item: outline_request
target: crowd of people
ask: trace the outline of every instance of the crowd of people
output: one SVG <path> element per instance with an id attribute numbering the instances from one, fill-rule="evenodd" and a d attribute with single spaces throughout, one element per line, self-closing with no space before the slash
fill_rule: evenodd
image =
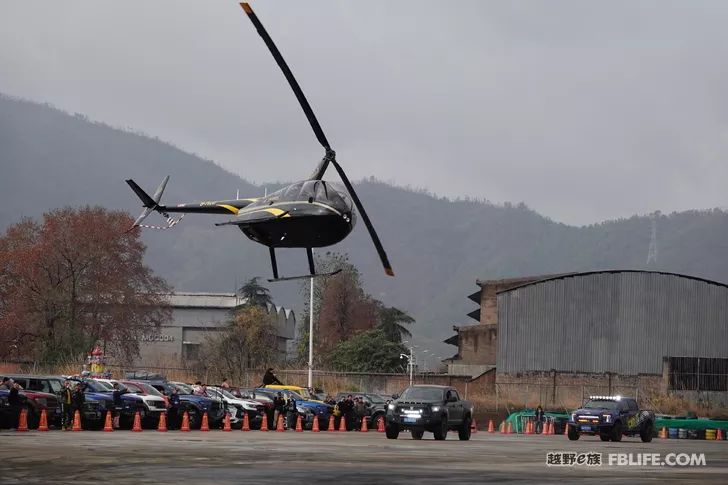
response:
<path id="1" fill-rule="evenodd" d="M 361 429 L 362 424 L 362 420 L 371 414 L 368 403 L 360 396 L 353 397 L 350 393 L 346 397 L 337 402 L 333 396 L 327 396 L 325 402 L 334 408 L 335 423 L 338 429 L 341 417 L 344 417 L 347 431 L 356 430 Z"/>

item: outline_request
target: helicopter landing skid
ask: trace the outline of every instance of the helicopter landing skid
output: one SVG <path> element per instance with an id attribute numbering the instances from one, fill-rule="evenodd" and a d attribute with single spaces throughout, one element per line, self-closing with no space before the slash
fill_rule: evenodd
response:
<path id="1" fill-rule="evenodd" d="M 342 271 L 340 269 L 334 270 L 336 271 L 326 273 L 312 274 L 288 277 L 283 277 L 268 279 L 267 281 L 272 283 L 275 282 L 287 281 L 305 279 L 322 277 L 335 275 Z"/>

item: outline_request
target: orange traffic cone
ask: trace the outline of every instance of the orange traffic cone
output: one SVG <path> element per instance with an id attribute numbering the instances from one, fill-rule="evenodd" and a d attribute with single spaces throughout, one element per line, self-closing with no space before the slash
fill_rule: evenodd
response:
<path id="1" fill-rule="evenodd" d="M 335 420 L 335 418 L 333 414 L 331 415 L 330 416 L 327 431 L 332 432 L 336 431 Z"/>
<path id="2" fill-rule="evenodd" d="M 719 428 L 716 433 L 716 440 L 724 440 L 723 431 L 723 430 Z"/>
<path id="3" fill-rule="evenodd" d="M 547 421 L 546 426 L 546 434 L 549 435 L 554 435 L 554 422 L 552 421 Z"/>
<path id="4" fill-rule="evenodd" d="M 276 428 L 276 432 L 285 432 L 284 425 L 283 415 L 279 415 L 278 418 L 278 420 Z"/>
<path id="5" fill-rule="evenodd" d="M 27 419 L 27 409 L 22 407 L 19 417 L 18 421 L 18 425 L 16 429 L 17 432 L 27 432 L 28 430 Z"/>
<path id="6" fill-rule="evenodd" d="M 185 432 L 190 432 L 189 415 L 188 410 L 183 413 L 182 425 L 181 423 L 180 431 Z"/>
<path id="7" fill-rule="evenodd" d="M 74 418 L 72 426 L 72 431 L 74 432 L 78 432 L 82 431 L 81 420 L 81 418 L 79 410 L 76 410 L 74 414 Z"/>
<path id="8" fill-rule="evenodd" d="M 471 423 L 471 434 L 474 434 L 478 432 L 477 427 L 477 425 L 475 420 L 474 417 Z"/>
<path id="9" fill-rule="evenodd" d="M 47 420 L 47 411 L 44 407 L 41 412 L 40 420 L 38 428 L 38 431 L 45 432 L 45 431 L 49 431 Z"/>
<path id="10" fill-rule="evenodd" d="M 512 423 L 510 422 L 507 423 L 506 434 L 512 434 L 513 432 L 513 430 Z"/>
<path id="11" fill-rule="evenodd" d="M 298 415 L 296 423 L 295 431 L 298 432 L 303 432 L 302 424 L 302 420 L 301 415 Z"/>
<path id="12" fill-rule="evenodd" d="M 167 430 L 166 417 L 167 412 L 162 412 L 159 417 L 159 419 L 157 431 L 160 432 L 166 432 Z"/>
<path id="13" fill-rule="evenodd" d="M 223 429 L 222 431 L 226 432 L 230 432 L 232 430 L 231 425 L 231 418 L 229 413 L 225 413 Z"/>
<path id="14" fill-rule="evenodd" d="M 338 431 L 341 432 L 345 432 L 347 431 L 346 426 L 346 421 L 345 416 L 342 415 L 340 421 L 340 423 Z"/>
<path id="15" fill-rule="evenodd" d="M 504 421 L 500 423 L 499 430 L 501 434 L 506 434 L 506 422 Z"/>
<path id="16" fill-rule="evenodd" d="M 204 412 L 203 414 L 201 428 L 200 426 L 200 431 L 204 432 L 208 432 L 210 430 L 209 427 L 208 416 L 207 412 Z"/>
<path id="17" fill-rule="evenodd" d="M 135 414 L 134 418 L 132 431 L 135 432 L 142 432 L 140 411 L 136 411 Z"/>
<path id="18" fill-rule="evenodd" d="M 569 427 L 571 426 L 567 423 L 565 427 L 564 435 L 565 434 L 567 437 L 569 433 Z"/>
<path id="19" fill-rule="evenodd" d="M 103 430 L 105 432 L 113 432 L 112 418 L 112 414 L 111 411 L 107 410 L 105 421 L 105 424 Z"/>
<path id="20" fill-rule="evenodd" d="M 490 419 L 489 422 L 487 432 L 490 433 L 494 433 L 495 431 L 494 427 L 494 423 L 492 419 Z"/>
<path id="21" fill-rule="evenodd" d="M 319 424 L 318 415 L 314 415 L 312 430 L 310 431 L 315 432 L 320 432 Z"/>
<path id="22" fill-rule="evenodd" d="M 244 413 L 243 424 L 241 429 L 243 430 L 241 431 L 250 431 L 250 423 L 248 413 Z"/>
<path id="23" fill-rule="evenodd" d="M 659 432 L 658 434 L 658 438 L 662 439 L 666 439 L 668 438 L 667 434 L 667 430 L 666 427 L 662 427 Z"/>
<path id="24" fill-rule="evenodd" d="M 377 432 L 385 432 L 385 420 L 383 416 L 380 416 L 377 421 Z"/>
<path id="25" fill-rule="evenodd" d="M 261 431 L 267 432 L 268 430 L 268 423 L 267 414 L 265 413 L 264 412 L 260 430 Z"/>
<path id="26" fill-rule="evenodd" d="M 362 423 L 360 431 L 363 432 L 368 432 L 368 428 L 367 419 L 365 415 L 363 418 L 362 416 Z"/>

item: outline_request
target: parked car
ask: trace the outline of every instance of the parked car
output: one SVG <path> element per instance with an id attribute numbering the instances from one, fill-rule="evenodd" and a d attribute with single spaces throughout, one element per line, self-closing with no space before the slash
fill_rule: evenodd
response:
<path id="1" fill-rule="evenodd" d="M 76 383 L 81 383 L 84 387 L 85 402 L 83 410 L 81 414 L 83 428 L 99 428 L 104 427 L 106 412 L 114 410 L 114 405 L 112 393 L 106 385 L 92 379 L 85 379 L 78 377 L 70 377 L 69 379 L 75 388 Z M 146 416 L 147 412 L 146 406 L 140 397 L 133 394 L 126 394 L 122 396 L 122 408 L 120 411 L 120 427 L 125 428 L 132 428 L 134 416 L 138 410 L 143 420 Z"/>
<path id="2" fill-rule="evenodd" d="M 61 426 L 61 408 L 57 397 L 53 394 L 44 392 L 25 390 L 19 391 L 19 397 L 22 405 L 28 410 L 27 423 L 29 429 L 35 429 L 38 427 L 42 410 L 46 409 L 48 424 L 50 426 Z M 8 402 L 9 390 L 0 390 L 0 429 L 10 427 L 11 421 L 15 418 L 10 415 L 11 410 Z"/>
<path id="3" fill-rule="evenodd" d="M 180 416 L 186 411 L 188 411 L 190 427 L 192 429 L 199 429 L 202 423 L 202 416 L 206 411 L 208 414 L 208 421 L 210 426 L 219 425 L 224 418 L 224 408 L 221 402 L 214 400 L 209 397 L 199 396 L 193 395 L 191 387 L 183 383 L 170 382 L 157 375 L 150 375 L 155 378 L 151 380 L 142 379 L 143 375 L 136 375 L 135 380 L 139 382 L 146 382 L 165 396 L 168 397 L 172 394 L 172 390 L 177 388 L 180 400 Z"/>
<path id="4" fill-rule="evenodd" d="M 320 429 L 327 429 L 329 417 L 333 411 L 333 407 L 327 404 L 317 401 L 308 400 L 295 392 L 287 389 L 273 388 L 266 387 L 255 389 L 256 395 L 261 394 L 266 395 L 272 399 L 275 397 L 278 392 L 282 393 L 286 400 L 293 399 L 296 403 L 297 410 L 302 417 L 302 420 L 304 429 L 312 429 L 314 416 L 318 416 L 319 424 Z"/>
<path id="5" fill-rule="evenodd" d="M 207 387 L 208 394 L 213 394 L 219 399 L 225 403 L 226 411 L 231 415 L 231 426 L 235 428 L 241 428 L 243 423 L 244 415 L 247 414 L 251 428 L 255 429 L 259 429 L 261 424 L 263 415 L 266 413 L 266 406 L 254 400 L 239 398 L 235 396 L 227 390 L 217 387 Z"/>
<path id="6" fill-rule="evenodd" d="M 384 417 L 386 413 L 387 401 L 383 396 L 374 393 L 356 392 L 340 392 L 334 397 L 337 403 L 344 399 L 349 395 L 362 398 L 366 405 L 366 410 L 367 424 L 369 428 L 376 426 L 377 421 L 380 417 Z"/>
<path id="7" fill-rule="evenodd" d="M 269 426 L 273 424 L 274 414 L 273 399 L 268 394 L 255 392 L 255 388 L 231 388 L 230 391 L 233 395 L 239 398 L 248 399 L 255 401 L 264 406 Z"/>
<path id="8" fill-rule="evenodd" d="M 113 393 L 114 389 L 113 386 L 115 382 L 119 385 L 121 390 L 124 390 L 139 397 L 145 405 L 146 412 L 142 418 L 142 424 L 145 426 L 154 427 L 158 425 L 160 414 L 166 411 L 167 403 L 163 395 L 157 390 L 147 384 L 136 384 L 130 381 L 122 381 L 111 379 L 93 379 L 100 383 Z M 125 394 L 122 394 L 122 399 Z"/>

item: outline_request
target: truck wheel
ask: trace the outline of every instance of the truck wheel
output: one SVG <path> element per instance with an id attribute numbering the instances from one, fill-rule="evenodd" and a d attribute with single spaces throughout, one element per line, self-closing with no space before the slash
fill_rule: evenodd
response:
<path id="1" fill-rule="evenodd" d="M 622 427 L 621 422 L 617 421 L 613 426 L 610 433 L 610 437 L 613 442 L 620 442 L 622 438 Z"/>
<path id="2" fill-rule="evenodd" d="M 397 425 L 396 424 L 394 425 L 386 425 L 385 428 L 386 437 L 389 439 L 394 439 L 395 441 L 398 437 L 399 433 L 399 429 Z"/>
<path id="3" fill-rule="evenodd" d="M 446 440 L 448 429 L 447 418 L 443 416 L 439 429 L 434 430 L 433 432 L 435 440 Z"/>
<path id="4" fill-rule="evenodd" d="M 471 435 L 471 429 L 472 421 L 470 417 L 468 417 L 463 420 L 462 426 L 458 430 L 458 436 L 460 441 L 466 441 L 470 439 Z"/>
<path id="5" fill-rule="evenodd" d="M 572 441 L 578 440 L 580 435 L 578 431 L 575 426 L 573 426 L 569 425 L 568 430 L 568 439 Z"/>
<path id="6" fill-rule="evenodd" d="M 424 429 L 419 428 L 417 429 L 411 429 L 410 432 L 412 439 L 417 440 L 421 440 L 424 434 Z"/>
<path id="7" fill-rule="evenodd" d="M 652 441 L 653 435 L 653 425 L 651 422 L 647 422 L 642 428 L 640 432 L 640 437 L 642 441 L 643 442 L 647 443 Z"/>

